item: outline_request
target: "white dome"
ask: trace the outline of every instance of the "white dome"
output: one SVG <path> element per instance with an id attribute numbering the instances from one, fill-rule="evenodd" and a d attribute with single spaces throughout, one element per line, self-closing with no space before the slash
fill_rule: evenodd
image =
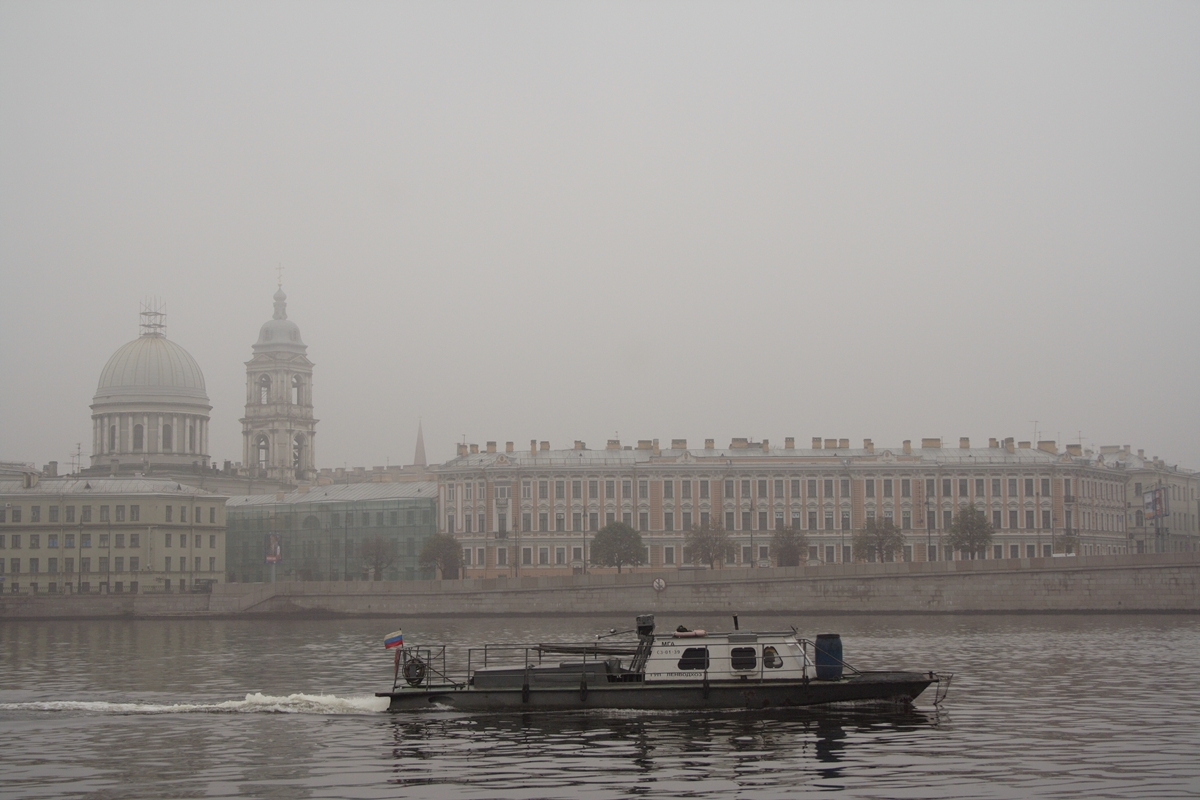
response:
<path id="1" fill-rule="evenodd" d="M 286 316 L 286 295 L 281 288 L 274 294 L 274 317 L 261 326 L 258 340 L 253 346 L 253 352 L 268 351 L 287 351 L 302 354 L 306 353 L 306 347 L 301 338 L 299 327 Z"/>
<path id="2" fill-rule="evenodd" d="M 203 374 L 195 359 L 182 347 L 167 339 L 160 333 L 146 333 L 118 349 L 108 361 L 101 374 L 94 402 L 108 402 L 132 399 L 160 399 L 166 401 L 189 399 L 208 402 Z"/>

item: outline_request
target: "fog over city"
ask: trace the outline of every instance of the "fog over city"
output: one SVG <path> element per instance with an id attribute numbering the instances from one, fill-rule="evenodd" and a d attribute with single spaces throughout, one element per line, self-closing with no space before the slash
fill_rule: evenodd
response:
<path id="1" fill-rule="evenodd" d="M 410 464 L 420 421 L 430 464 L 453 458 L 455 442 L 549 440 L 554 448 L 646 439 L 728 440 L 839 437 L 896 449 L 904 439 L 1007 437 L 1132 446 L 1192 469 L 1200 468 L 1200 257 L 1200 4 L 1192 3 L 98 3 L 0 3 L 0 460 L 69 463 L 78 442 L 91 455 L 90 403 L 107 358 L 138 334 L 139 304 L 156 297 L 166 312 L 166 335 L 198 360 L 212 405 L 210 453 L 215 462 L 241 461 L 246 366 L 280 278 L 313 363 L 317 467 Z"/>

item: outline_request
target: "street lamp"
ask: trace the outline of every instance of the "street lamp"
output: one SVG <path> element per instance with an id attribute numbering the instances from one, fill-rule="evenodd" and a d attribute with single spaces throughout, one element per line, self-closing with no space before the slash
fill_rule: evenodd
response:
<path id="1" fill-rule="evenodd" d="M 925 500 L 926 521 L 927 535 L 927 539 L 926 562 L 930 561 L 931 533 L 930 500 L 927 494 Z"/>

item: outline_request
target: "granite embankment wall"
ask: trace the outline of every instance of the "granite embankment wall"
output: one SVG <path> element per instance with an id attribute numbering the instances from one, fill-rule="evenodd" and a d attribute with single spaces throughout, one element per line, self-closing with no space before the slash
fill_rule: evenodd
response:
<path id="1" fill-rule="evenodd" d="M 63 617 L 176 617 L 286 615 L 378 615 L 397 616 L 553 614 L 724 613 L 861 613 L 1200 612 L 1200 552 L 1172 554 L 952 562 L 832 565 L 818 567 L 651 572 L 646 570 L 618 575 L 463 580 L 458 581 L 237 584 L 218 585 L 211 595 L 158 594 L 67 596 L 43 595 L 10 595 L 0 598 L 0 620 Z M 667 583 L 661 592 L 652 587 L 656 577 Z"/>

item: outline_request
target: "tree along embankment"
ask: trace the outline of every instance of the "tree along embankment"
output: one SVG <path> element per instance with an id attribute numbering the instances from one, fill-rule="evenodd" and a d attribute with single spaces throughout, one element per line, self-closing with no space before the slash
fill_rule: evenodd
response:
<path id="1" fill-rule="evenodd" d="M 620 574 L 401 582 L 291 582 L 217 585 L 211 595 L 7 595 L 0 598 L 0 619 L 126 617 L 130 618 L 283 615 L 490 616 L 572 614 L 705 613 L 870 613 L 991 613 L 1200 612 L 1200 553 L 917 563 L 858 564 L 795 568 L 640 571 Z M 656 578 L 666 586 L 656 590 Z"/>

